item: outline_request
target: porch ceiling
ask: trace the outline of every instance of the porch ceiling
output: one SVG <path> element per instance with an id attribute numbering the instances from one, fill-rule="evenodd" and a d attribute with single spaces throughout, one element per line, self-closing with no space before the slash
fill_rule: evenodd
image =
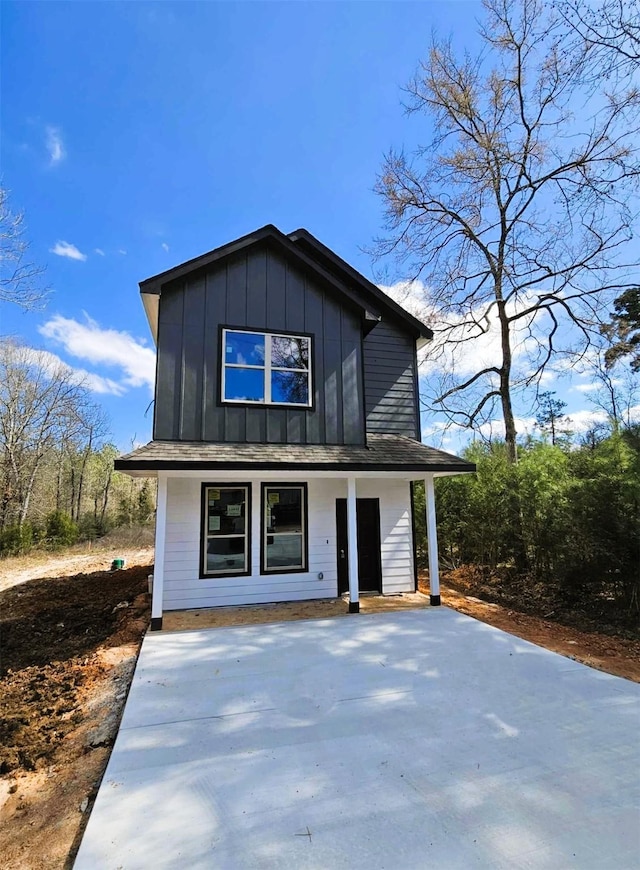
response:
<path id="1" fill-rule="evenodd" d="M 132 475 L 156 477 L 158 472 L 198 473 L 204 471 L 230 472 L 253 471 L 281 474 L 293 472 L 298 475 L 303 471 L 309 476 L 347 477 L 356 476 L 390 476 L 410 479 L 420 479 L 428 474 L 445 475 L 475 472 L 477 466 L 458 457 L 403 436 L 379 434 L 369 434 L 366 446 L 350 445 L 283 444 L 231 444 L 173 441 L 153 441 L 116 460 L 115 469 Z"/>

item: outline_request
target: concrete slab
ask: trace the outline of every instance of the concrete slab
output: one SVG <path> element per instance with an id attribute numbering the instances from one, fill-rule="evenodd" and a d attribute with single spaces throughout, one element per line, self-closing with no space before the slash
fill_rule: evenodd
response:
<path id="1" fill-rule="evenodd" d="M 75 863 L 75 870 L 142 870 L 166 868 L 324 868 L 411 870 L 415 868 L 563 868 L 632 870 L 640 865 L 640 686 L 586 667 L 445 608 L 334 619 L 147 635 L 145 639 L 115 747 Z"/>

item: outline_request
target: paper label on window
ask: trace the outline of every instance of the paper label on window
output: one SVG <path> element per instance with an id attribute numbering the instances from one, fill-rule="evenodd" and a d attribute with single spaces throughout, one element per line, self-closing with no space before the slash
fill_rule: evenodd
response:
<path id="1" fill-rule="evenodd" d="M 209 495 L 210 501 L 216 501 L 220 500 L 220 490 L 216 489 L 214 489 L 209 491 Z"/>
<path id="2" fill-rule="evenodd" d="M 280 495 L 276 492 L 270 492 L 268 495 L 268 502 L 270 505 L 274 505 L 279 504 Z"/>
<path id="3" fill-rule="evenodd" d="M 209 516 L 209 532 L 220 531 L 220 516 Z"/>
<path id="4" fill-rule="evenodd" d="M 230 517 L 241 517 L 242 504 L 230 504 L 227 507 L 226 515 Z"/>

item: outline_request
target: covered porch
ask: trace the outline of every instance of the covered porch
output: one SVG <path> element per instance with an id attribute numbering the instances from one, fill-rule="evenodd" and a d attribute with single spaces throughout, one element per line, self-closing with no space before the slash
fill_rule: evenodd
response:
<path id="1" fill-rule="evenodd" d="M 156 550 L 152 604 L 152 629 L 161 629 L 164 612 L 200 608 L 337 598 L 344 595 L 349 613 L 359 613 L 362 593 L 375 592 L 384 595 L 415 592 L 417 579 L 412 488 L 415 481 L 424 480 L 431 605 L 440 605 L 437 532 L 434 481 L 437 476 L 473 472 L 475 465 L 401 436 L 369 436 L 367 447 L 339 445 L 254 445 L 154 442 L 117 461 L 118 470 L 157 478 Z M 220 523 L 218 507 L 230 497 L 238 503 L 225 507 L 235 518 L 235 555 L 225 561 L 231 566 L 227 572 L 218 568 L 225 520 Z M 295 493 L 299 502 L 294 524 L 287 527 L 291 534 L 280 534 L 271 517 L 286 498 Z M 284 543 L 297 546 L 298 560 L 287 566 L 287 558 L 273 562 L 273 553 Z"/>

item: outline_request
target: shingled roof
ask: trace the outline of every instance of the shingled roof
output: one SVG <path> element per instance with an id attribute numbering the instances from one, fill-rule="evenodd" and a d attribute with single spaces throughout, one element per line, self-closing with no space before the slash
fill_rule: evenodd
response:
<path id="1" fill-rule="evenodd" d="M 405 473 L 412 472 L 450 474 L 475 472 L 477 466 L 458 457 L 403 436 L 383 434 L 368 434 L 367 446 L 345 445 L 227 443 L 186 442 L 182 441 L 153 441 L 114 461 L 116 470 L 132 473 L 147 473 L 152 477 L 158 471 L 203 470 L 275 470 L 388 472 Z"/>

